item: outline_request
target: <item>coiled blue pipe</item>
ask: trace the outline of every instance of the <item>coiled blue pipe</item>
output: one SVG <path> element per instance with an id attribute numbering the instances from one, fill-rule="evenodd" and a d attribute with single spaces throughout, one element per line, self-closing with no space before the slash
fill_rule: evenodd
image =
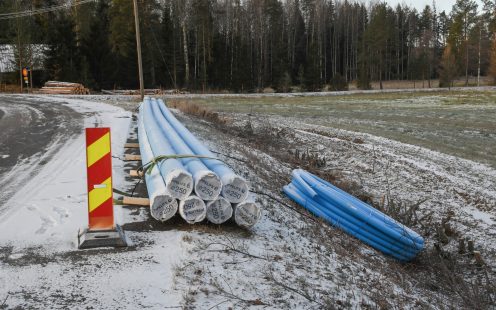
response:
<path id="1" fill-rule="evenodd" d="M 398 231 L 402 232 L 402 235 L 407 235 L 409 240 L 413 240 L 421 249 L 424 244 L 423 238 L 414 231 L 388 216 L 369 205 L 342 190 L 328 182 L 317 177 L 301 169 L 302 173 L 302 176 L 307 179 L 310 178 L 329 188 L 330 190 L 340 194 L 341 197 L 344 197 L 350 201 L 350 203 L 354 204 L 358 206 L 367 214 L 375 217 L 380 221 L 384 221 L 386 224 L 386 226 Z"/>
<path id="2" fill-rule="evenodd" d="M 169 193 L 176 198 L 183 200 L 189 196 L 193 189 L 193 180 L 192 176 L 176 158 L 159 161 L 158 166 Z M 145 98 L 140 108 L 140 114 L 142 114 L 144 127 L 154 156 L 156 157 L 160 155 L 171 155 L 176 154 L 175 151 L 168 141 L 161 136 L 161 129 L 157 126 L 152 113 L 149 98 Z"/>
<path id="3" fill-rule="evenodd" d="M 222 189 L 222 184 L 220 178 L 215 173 L 211 171 L 197 158 L 185 158 L 180 160 L 181 162 L 193 176 L 194 184 L 194 190 L 197 196 L 203 200 L 210 201 L 217 199 Z M 162 114 L 157 101 L 153 98 L 150 105 L 152 113 L 157 124 L 160 129 L 156 133 L 160 136 L 161 140 L 168 140 L 175 152 L 175 154 L 193 154 L 193 152 L 186 144 L 176 132 L 172 126 L 168 122 Z"/>
<path id="4" fill-rule="evenodd" d="M 323 180 L 300 169 L 296 173 L 302 177 L 309 185 L 313 189 L 318 192 L 319 196 L 330 202 L 334 206 L 339 208 L 345 212 L 352 215 L 357 218 L 368 223 L 372 226 L 398 241 L 418 248 L 423 248 L 423 238 L 403 225 L 393 220 L 389 217 L 361 201 L 334 186 L 329 186 L 330 182 L 324 185 Z"/>
<path id="5" fill-rule="evenodd" d="M 391 218 L 329 183 L 301 169 L 293 170 L 293 178 L 292 183 L 282 189 L 290 198 L 303 206 L 316 215 L 323 218 L 352 235 L 377 249 L 402 261 L 412 260 L 422 250 L 424 243 L 423 238 L 413 231 Z"/>
<path id="6" fill-rule="evenodd" d="M 345 221 L 341 220 L 337 217 L 330 216 L 329 214 L 321 210 L 318 205 L 311 202 L 311 200 L 306 198 L 302 193 L 297 190 L 295 186 L 290 184 L 283 187 L 284 193 L 293 200 L 304 207 L 317 216 L 324 219 L 330 223 L 334 226 L 339 228 L 351 235 L 386 254 L 391 255 L 399 260 L 404 261 L 410 260 L 405 256 L 397 253 L 369 238 L 365 235 L 360 234 L 356 231 L 352 229 L 347 225 Z"/>
<path id="7" fill-rule="evenodd" d="M 358 234 L 366 236 L 375 242 L 407 258 L 411 258 L 416 255 L 416 250 L 398 241 L 393 239 L 372 227 L 367 223 L 348 214 L 339 209 L 328 202 L 317 197 L 317 199 L 309 197 L 298 185 L 292 183 L 288 186 L 292 186 L 297 193 L 302 197 L 306 199 L 306 203 L 318 208 L 327 215 L 334 219 L 335 221 L 339 222 L 348 229 L 353 231 Z"/>
<path id="8" fill-rule="evenodd" d="M 235 173 L 220 160 L 212 159 L 200 159 L 203 163 L 220 177 L 223 185 L 221 195 L 232 203 L 239 203 L 245 201 L 248 195 L 248 185 L 246 181 Z M 195 155 L 208 156 L 206 157 L 216 158 L 216 155 L 209 150 L 185 127 L 174 116 L 165 105 L 162 100 L 158 100 L 161 111 L 164 116 L 177 133 L 193 152 Z"/>

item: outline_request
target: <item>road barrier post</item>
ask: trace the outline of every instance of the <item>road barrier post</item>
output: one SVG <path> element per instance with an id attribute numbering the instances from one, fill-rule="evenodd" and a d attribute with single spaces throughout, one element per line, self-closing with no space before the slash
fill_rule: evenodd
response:
<path id="1" fill-rule="evenodd" d="M 80 229 L 78 235 L 78 247 L 81 249 L 99 247 L 123 247 L 127 246 L 124 232 L 119 226 L 114 223 L 113 209 L 111 147 L 110 140 L 110 128 L 86 128 L 86 146 L 87 180 L 88 202 L 88 216 L 89 220 L 88 228 Z"/>

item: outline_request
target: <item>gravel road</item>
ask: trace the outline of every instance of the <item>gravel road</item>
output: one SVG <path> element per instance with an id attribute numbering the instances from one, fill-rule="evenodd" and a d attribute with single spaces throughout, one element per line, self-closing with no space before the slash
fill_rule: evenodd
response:
<path id="1" fill-rule="evenodd" d="M 3 205 L 19 187 L 35 175 L 39 169 L 50 159 L 60 146 L 72 136 L 81 132 L 81 115 L 65 105 L 61 98 L 61 103 L 55 102 L 50 102 L 27 97 L 0 95 L 0 214 L 6 209 Z"/>

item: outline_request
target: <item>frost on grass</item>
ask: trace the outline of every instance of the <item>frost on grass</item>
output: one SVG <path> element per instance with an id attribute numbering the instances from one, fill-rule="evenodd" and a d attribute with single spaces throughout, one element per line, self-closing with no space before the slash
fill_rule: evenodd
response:
<path id="1" fill-rule="evenodd" d="M 263 219 L 249 232 L 222 228 L 190 233 L 191 239 L 188 257 L 176 269 L 177 288 L 185 291 L 184 305 L 192 308 L 265 306 L 269 308 L 323 308 L 462 307 L 487 308 L 495 301 L 494 270 L 496 239 L 494 222 L 496 198 L 496 171 L 484 165 L 371 135 L 304 123 L 290 117 L 270 116 L 224 113 L 222 122 L 218 124 L 178 114 L 188 127 L 201 137 L 217 137 L 204 142 L 250 181 L 263 209 Z M 299 166 L 319 174 L 408 225 L 426 237 L 426 248 L 416 260 L 408 264 L 400 264 L 308 214 L 281 194 L 281 186 L 288 182 L 291 170 Z M 480 265 L 466 247 L 470 242 L 485 262 Z"/>

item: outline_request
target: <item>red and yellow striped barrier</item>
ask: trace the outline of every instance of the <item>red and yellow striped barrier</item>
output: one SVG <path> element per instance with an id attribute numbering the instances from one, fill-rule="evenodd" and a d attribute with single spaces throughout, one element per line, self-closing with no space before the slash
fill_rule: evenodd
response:
<path id="1" fill-rule="evenodd" d="M 89 230 L 107 230 L 114 229 L 113 204 L 112 181 L 112 173 L 110 128 L 86 128 L 86 144 L 87 166 L 88 205 L 89 223 Z"/>

